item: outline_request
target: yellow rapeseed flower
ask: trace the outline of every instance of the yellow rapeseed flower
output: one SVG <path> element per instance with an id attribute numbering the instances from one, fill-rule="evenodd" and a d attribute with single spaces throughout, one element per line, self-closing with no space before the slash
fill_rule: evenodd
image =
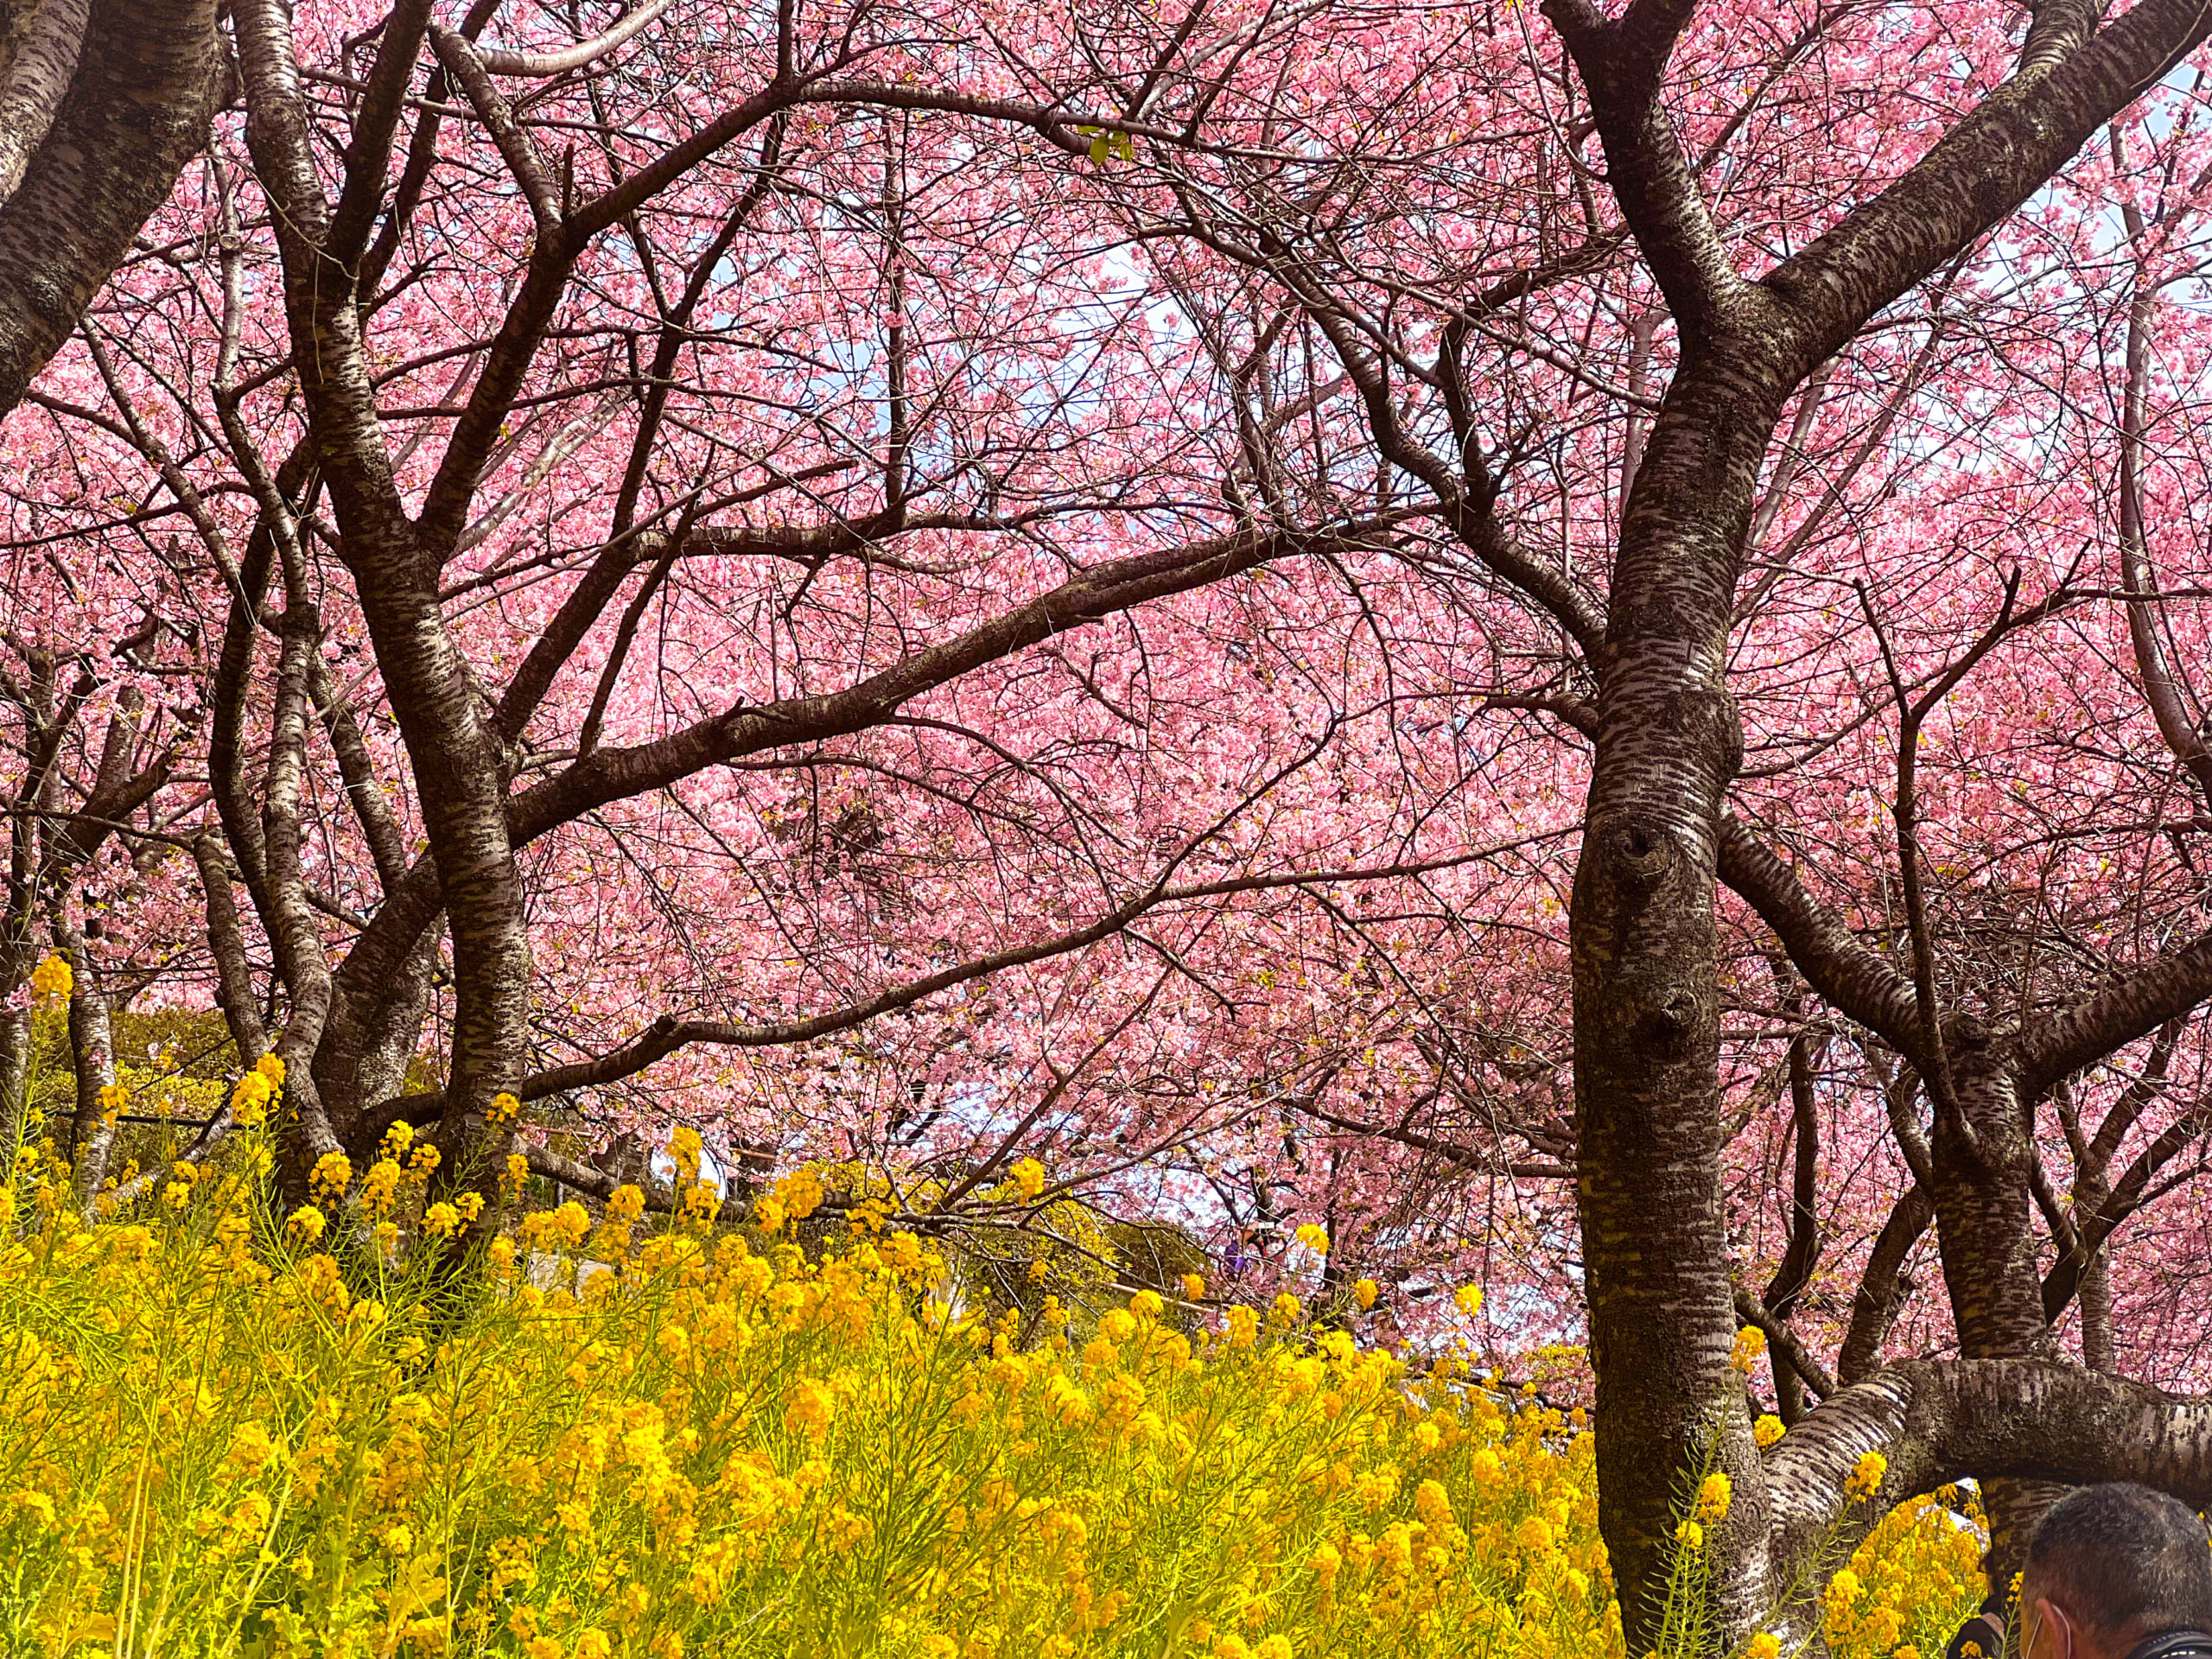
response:
<path id="1" fill-rule="evenodd" d="M 1079 1251 L 1022 1237 L 1011 1258 L 977 1260 L 884 1224 L 790 1236 L 642 1214 L 619 1242 L 579 1204 L 525 1216 L 486 1241 L 486 1294 L 451 1297 L 435 1241 L 487 1214 L 483 1193 L 432 1197 L 402 1173 L 416 1137 L 355 1179 L 372 1250 L 264 1249 L 245 1210 L 268 1138 L 246 1134 L 174 1185 L 200 1195 L 172 1216 L 158 1198 L 86 1225 L 66 1198 L 37 1212 L 54 1234 L 7 1269 L 47 1316 L 13 1334 L 7 1358 L 22 1409 L 0 1417 L 0 1519 L 27 1570 L 27 1624 L 100 1645 L 151 1612 L 114 1568 L 142 1556 L 175 1629 L 219 1629 L 257 1594 L 313 1601 L 317 1651 L 493 1652 L 533 1659 L 830 1651 L 863 1618 L 883 1650 L 935 1659 L 1071 1658 L 1128 1647 L 1135 1620 L 1174 1613 L 1173 1659 L 1365 1659 L 1622 1657 L 1621 1631 L 1597 1521 L 1595 1454 L 1581 1355 L 1563 1350 L 1515 1363 L 1546 1395 L 1486 1382 L 1453 1350 L 1419 1372 L 1287 1303 L 1226 1306 L 1217 1328 L 1185 1334 L 1160 1293 L 1111 1294 Z M 1953 1491 L 1879 1516 L 1820 1604 L 1834 1659 L 1932 1654 L 1978 1599 L 1981 1527 L 1970 1495 Z M 879 1171 L 813 1165 L 760 1200 L 888 1220 Z M 1732 1497 L 1721 1477 L 1698 1481 L 1677 1543 L 1694 1579 Z M 113 1423 L 153 1423 L 157 1462 L 115 1455 Z M 995 1300 L 1034 1258 L 1052 1267 L 1054 1294 Z M 57 1185 L 43 1152 L 16 1177 Z M 1749 1635 L 1732 1659 L 1781 1659 Z M 1072 1204 L 1064 1242 L 1093 1243 Z"/>
<path id="2" fill-rule="evenodd" d="M 790 1388 L 785 1421 L 788 1427 L 817 1441 L 827 1433 L 835 1407 L 835 1396 L 826 1386 L 815 1379 L 801 1377 Z"/>
<path id="3" fill-rule="evenodd" d="M 789 1219 L 802 1220 L 815 1213 L 823 1201 L 826 1192 L 819 1176 L 813 1169 L 803 1167 L 789 1175 L 778 1184 L 775 1193 L 785 1214 Z"/>
<path id="4" fill-rule="evenodd" d="M 1732 1482 L 1725 1472 L 1716 1471 L 1705 1477 L 1699 1488 L 1694 1509 L 1694 1518 L 1706 1522 L 1717 1522 L 1726 1516 L 1732 1499 Z"/>
<path id="5" fill-rule="evenodd" d="M 360 1180 L 359 1201 L 365 1211 L 372 1216 L 381 1215 L 390 1208 L 395 1200 L 401 1173 L 398 1164 L 388 1157 L 374 1161 Z"/>
<path id="6" fill-rule="evenodd" d="M 1731 1362 L 1732 1367 L 1739 1372 L 1748 1376 L 1769 1345 L 1764 1333 L 1756 1326 L 1745 1326 L 1738 1332 L 1732 1346 Z"/>
<path id="7" fill-rule="evenodd" d="M 703 1152 L 702 1138 L 696 1128 L 683 1125 L 672 1132 L 668 1152 L 676 1166 L 678 1188 L 688 1187 L 697 1181 Z"/>
<path id="8" fill-rule="evenodd" d="M 344 1152 L 333 1150 L 318 1159 L 310 1173 L 309 1192 L 320 1201 L 335 1204 L 341 1200 L 350 1186 L 353 1174 L 351 1161 Z"/>
<path id="9" fill-rule="evenodd" d="M 1847 1484 L 1847 1491 L 1854 1497 L 1871 1497 L 1878 1491 L 1886 1474 L 1888 1465 L 1886 1458 L 1881 1452 L 1870 1451 L 1859 1458 Z"/>
<path id="10" fill-rule="evenodd" d="M 53 1001 L 67 1000 L 73 991 L 73 973 L 67 959 L 57 952 L 48 955 L 32 970 L 29 982 L 33 993 L 41 1000 Z"/>
<path id="11" fill-rule="evenodd" d="M 265 1121 L 268 1109 L 276 1095 L 276 1089 L 266 1075 L 257 1070 L 246 1072 L 238 1079 L 231 1092 L 230 1105 L 233 1119 L 239 1126 L 249 1129 L 257 1127 Z"/>

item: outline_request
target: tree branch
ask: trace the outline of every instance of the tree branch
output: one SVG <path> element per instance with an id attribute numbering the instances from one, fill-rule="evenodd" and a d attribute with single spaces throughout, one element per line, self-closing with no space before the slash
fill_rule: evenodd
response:
<path id="1" fill-rule="evenodd" d="M 132 238 L 170 189 L 185 162 L 202 148 L 223 79 L 215 0 L 92 0 L 67 91 L 17 188 L 0 208 L 0 413 L 16 406 L 30 381 L 75 327 L 86 303 L 130 249 Z"/>
<path id="2" fill-rule="evenodd" d="M 518 78 L 547 79 L 586 67 L 613 51 L 648 27 L 666 10 L 671 0 L 646 0 L 601 35 L 557 52 L 531 52 L 494 48 L 478 48 L 477 54 L 485 69 L 494 75 Z"/>
<path id="3" fill-rule="evenodd" d="M 1717 862 L 1719 879 L 1750 904 L 1784 946 L 1794 966 L 1832 1007 L 1877 1033 L 1917 1064 L 1922 1031 L 1914 987 L 1888 961 L 1854 938 L 1840 918 L 1813 898 L 1789 868 L 1738 819 L 1728 813 L 1720 819 Z"/>
<path id="4" fill-rule="evenodd" d="M 1764 277 L 1761 284 L 1782 299 L 1803 325 L 1799 353 L 1804 372 L 1833 353 L 1871 316 L 2016 209 L 2105 124 L 2212 32 L 2212 10 L 2201 0 L 2143 0 L 2076 48 L 2036 51 L 1901 178 Z"/>

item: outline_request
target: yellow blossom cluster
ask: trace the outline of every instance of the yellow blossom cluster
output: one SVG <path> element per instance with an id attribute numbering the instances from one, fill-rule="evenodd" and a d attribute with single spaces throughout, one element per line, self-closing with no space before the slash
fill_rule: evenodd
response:
<path id="1" fill-rule="evenodd" d="M 1485 1389 L 1452 1357 L 1418 1368 L 1308 1321 L 1295 1300 L 1218 1314 L 1147 1289 L 1104 1307 L 991 1316 L 964 1305 L 938 1248 L 865 1206 L 806 1250 L 763 1225 L 735 1232 L 683 1213 L 646 1227 L 639 1191 L 619 1188 L 599 1217 L 573 1201 L 472 1243 L 479 1195 L 431 1198 L 412 1135 L 396 1133 L 348 1198 L 336 1164 L 317 1166 L 319 1207 L 267 1210 L 267 1148 L 251 1136 L 177 1182 L 182 1200 L 93 1223 L 41 1195 L 67 1172 L 31 1155 L 0 1195 L 22 1224 L 0 1235 L 0 1357 L 13 1386 L 0 1436 L 0 1653 L 73 1659 L 172 1654 L 219 1659 L 686 1659 L 848 1653 L 896 1659 L 1299 1659 L 1471 1653 L 1508 1659 L 1622 1655 L 1621 1631 L 1596 1518 L 1594 1447 L 1582 1414 Z M 1975 1599 L 1976 1532 L 1926 1500 L 1885 1519 L 1827 1597 L 1828 1631 L 1838 1659 L 1934 1651 Z M 779 1185 L 779 1224 L 823 1205 L 811 1174 Z M 1694 1491 L 1692 1524 L 1729 1514 L 1729 1478 L 1713 1473 Z M 441 1247 L 392 1250 L 385 1229 Z"/>
<path id="2" fill-rule="evenodd" d="M 245 1072 L 232 1088 L 230 1103 L 232 1115 L 238 1124 L 249 1128 L 261 1125 L 281 1092 L 285 1072 L 285 1063 L 273 1053 L 262 1055 L 253 1070 Z"/>
<path id="3" fill-rule="evenodd" d="M 1887 1459 L 1878 1452 L 1868 1451 L 1859 1459 L 1847 1484 L 1847 1491 L 1854 1497 L 1871 1497 L 1878 1491 L 1887 1471 Z"/>
<path id="4" fill-rule="evenodd" d="M 753 1207 L 753 1219 L 762 1233 L 775 1234 L 788 1222 L 805 1219 L 819 1208 L 826 1195 L 818 1172 L 804 1166 L 783 1178 L 772 1192 L 758 1199 Z M 696 1193 L 703 1189 L 696 1184 L 690 1189 Z M 711 1195 L 711 1186 L 702 1190 Z"/>
<path id="5" fill-rule="evenodd" d="M 1757 1327 L 1746 1325 L 1738 1331 L 1732 1351 L 1731 1363 L 1738 1372 L 1748 1375 L 1755 1369 L 1766 1351 L 1769 1343 L 1764 1332 Z"/>
<path id="6" fill-rule="evenodd" d="M 1834 1652 L 1894 1656 L 1896 1659 L 1939 1659 L 1950 1638 L 1986 1592 L 1980 1569 L 1981 1537 L 1977 1528 L 1961 1524 L 1961 1516 L 1980 1515 L 1972 1499 L 1949 1490 L 1911 1500 L 1889 1513 L 1874 1527 L 1849 1566 L 1833 1580 L 1824 1605 Z M 1940 1618 L 1929 1617 L 1931 1605 L 1942 1612 Z"/>
<path id="7" fill-rule="evenodd" d="M 73 973 L 67 960 L 57 952 L 48 955 L 31 972 L 29 982 L 34 995 L 43 1001 L 61 1001 L 68 1000 L 73 991 Z"/>

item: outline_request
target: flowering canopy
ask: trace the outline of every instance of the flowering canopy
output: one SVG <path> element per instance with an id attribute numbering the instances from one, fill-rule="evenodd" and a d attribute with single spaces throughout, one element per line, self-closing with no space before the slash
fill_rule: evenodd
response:
<path id="1" fill-rule="evenodd" d="M 1609 1544 L 1648 1629 L 1677 1477 L 1725 1399 L 1722 1624 L 1733 1639 L 1780 1583 L 1816 1617 L 1806 1539 L 1956 1473 L 2079 1473 L 2052 1433 L 2001 1435 L 2054 1387 L 2137 1457 L 2176 1426 L 2108 1372 L 2186 1382 L 2208 1303 L 2177 1204 L 2204 1148 L 2204 749 L 2201 212 L 2210 124 L 2183 62 L 2207 25 L 2190 2 L 1725 5 L 1144 8 L 677 4 L 627 20 L 250 2 L 232 9 L 244 99 L 10 428 L 10 693 L 21 739 L 7 989 L 25 986 L 43 931 L 72 967 L 76 1172 L 96 1204 L 125 1075 L 97 1021 L 112 998 L 215 1005 L 242 1073 L 267 1052 L 285 1065 L 279 1180 L 302 1236 L 334 1192 L 384 1204 L 428 1156 L 456 1232 L 480 1226 L 532 1172 L 582 1196 L 785 1224 L 789 1170 L 819 1160 L 1021 1281 L 1049 1249 L 1169 1281 L 1201 1266 L 1251 1330 L 1312 1270 L 1382 1338 L 1478 1335 L 1493 1358 L 1590 1333 Z M 1754 1402 L 1727 1363 L 1744 1327 L 1771 1338 Z M 2037 1490 L 1999 1484 L 1999 1575 Z M 1993 1370 L 1884 1368 L 1885 1357 L 1953 1348 Z M 643 1132 L 673 1116 L 693 1132 L 657 1173 Z M 250 1082 L 185 1162 L 265 1104 Z"/>

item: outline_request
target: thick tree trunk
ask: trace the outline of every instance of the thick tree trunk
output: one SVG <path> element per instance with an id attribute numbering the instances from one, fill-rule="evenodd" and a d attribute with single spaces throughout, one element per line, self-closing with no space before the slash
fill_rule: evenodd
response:
<path id="1" fill-rule="evenodd" d="M 1938 1106 L 1931 1141 L 1936 1182 L 1936 1223 L 1946 1282 L 1962 1356 L 1978 1359 L 2058 1359 L 2056 1344 L 2044 1315 L 2033 1220 L 2029 1113 L 2002 1046 L 1989 1046 L 1970 1022 L 1955 1021 L 1949 1045 L 1956 1110 Z M 2043 1515 L 2065 1488 L 2037 1481 L 1993 1479 L 1983 1484 L 1983 1503 L 1992 1530 L 1985 1570 L 1993 1586 L 2006 1584 L 2024 1562 L 2027 1541 Z"/>
<path id="2" fill-rule="evenodd" d="M 1750 520 L 1759 462 L 1787 388 L 1779 374 L 1734 367 L 1759 355 L 1743 349 L 1686 362 L 1649 435 L 1622 533 L 1599 676 L 1599 737 L 1571 909 L 1580 1210 L 1593 1345 L 1601 1524 L 1619 1586 L 1630 1651 L 1646 1652 L 1658 1627 L 1678 1483 L 1707 1458 L 1732 1476 L 1739 1497 L 1712 1548 L 1718 1611 L 1730 1647 L 1768 1611 L 1767 1521 L 1751 1428 L 1728 1363 L 1737 1328 L 1721 1195 L 1715 868 L 1720 799 L 1741 759 L 1740 730 L 1723 679 L 1742 538 Z"/>
<path id="3" fill-rule="evenodd" d="M 397 555 L 388 563 L 355 567 L 365 609 L 423 803 L 425 823 L 440 876 L 453 955 L 455 995 L 452 1074 L 448 1081 L 443 1138 L 450 1153 L 458 1149 L 463 1118 L 485 1114 L 494 1093 L 518 1082 L 524 1067 L 531 959 L 520 880 L 507 835 L 505 771 L 499 749 L 439 613 L 435 589 L 398 564 Z"/>
<path id="4" fill-rule="evenodd" d="M 44 138 L 75 71 L 88 15 L 86 0 L 42 0 L 29 10 L 18 47 L 8 66 L 4 86 L 0 88 L 0 200 L 13 194 L 20 183 L 32 156 Z"/>
<path id="5" fill-rule="evenodd" d="M 407 958 L 397 983 L 365 1023 L 366 1041 L 353 1071 L 357 1101 L 362 1108 L 406 1092 L 409 1068 L 419 1047 L 429 1010 L 431 983 L 443 938 L 443 929 L 435 927 L 424 933 Z"/>

